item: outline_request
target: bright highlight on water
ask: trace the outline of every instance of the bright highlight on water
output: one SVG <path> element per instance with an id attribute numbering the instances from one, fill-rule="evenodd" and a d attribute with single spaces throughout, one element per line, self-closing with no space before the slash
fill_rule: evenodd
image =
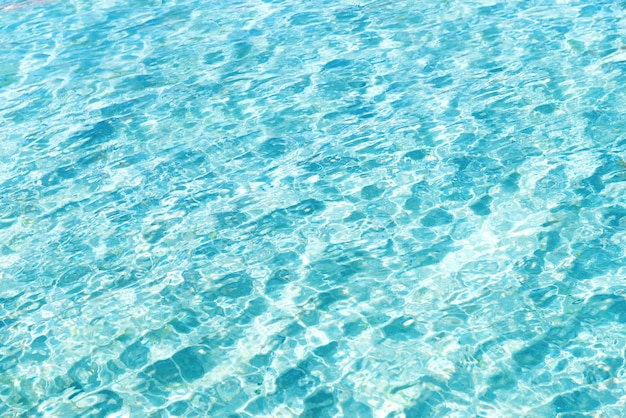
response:
<path id="1" fill-rule="evenodd" d="M 0 417 L 626 417 L 626 4 L 614 1 L 382 0 L 297 1 L 293 0 L 67 0 L 0 0 Z"/>

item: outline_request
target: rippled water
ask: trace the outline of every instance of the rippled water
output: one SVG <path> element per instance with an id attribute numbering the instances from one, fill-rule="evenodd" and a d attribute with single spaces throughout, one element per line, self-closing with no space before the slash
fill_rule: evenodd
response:
<path id="1" fill-rule="evenodd" d="M 612 1 L 339 1 L 32 0 L 0 3 L 0 414 L 4 417 L 206 416 L 487 417 L 623 417 L 626 400 L 626 227 L 626 4 Z"/>

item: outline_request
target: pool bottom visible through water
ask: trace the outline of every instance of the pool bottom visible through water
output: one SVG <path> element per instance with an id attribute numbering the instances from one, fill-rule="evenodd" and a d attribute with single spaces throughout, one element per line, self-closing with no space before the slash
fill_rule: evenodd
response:
<path id="1" fill-rule="evenodd" d="M 608 1 L 348 1 L 177 1 L 32 1 L 0 2 L 0 384 L 0 415 L 8 417 L 562 417 L 625 417 L 626 275 L 626 114 L 626 20 L 624 4 Z"/>

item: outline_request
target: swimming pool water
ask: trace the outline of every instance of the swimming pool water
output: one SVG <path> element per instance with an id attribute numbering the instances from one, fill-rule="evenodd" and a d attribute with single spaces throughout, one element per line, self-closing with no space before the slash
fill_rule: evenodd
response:
<path id="1" fill-rule="evenodd" d="M 327 416 L 366 417 L 626 417 L 626 200 L 626 4 L 614 1 L 525 0 L 305 1 L 85 0 L 0 1 L 0 415 L 4 417 Z"/>

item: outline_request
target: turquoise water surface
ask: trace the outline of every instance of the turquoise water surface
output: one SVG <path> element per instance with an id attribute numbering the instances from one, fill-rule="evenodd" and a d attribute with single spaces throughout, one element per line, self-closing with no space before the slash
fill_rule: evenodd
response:
<path id="1" fill-rule="evenodd" d="M 626 417 L 626 3 L 614 1 L 538 0 L 335 0 L 140 0 L 0 0 L 0 416 L 5 417 Z"/>

